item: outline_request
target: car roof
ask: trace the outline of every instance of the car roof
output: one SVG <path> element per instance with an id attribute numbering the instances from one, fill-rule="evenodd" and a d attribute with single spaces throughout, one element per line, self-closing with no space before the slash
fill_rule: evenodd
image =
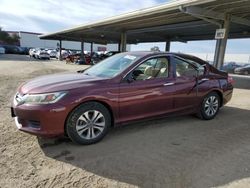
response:
<path id="1" fill-rule="evenodd" d="M 143 55 L 141 56 L 146 55 L 169 55 L 184 56 L 194 57 L 196 56 L 192 56 L 187 54 L 172 52 L 163 52 L 147 51 L 132 51 L 128 52 L 123 52 L 131 55 Z"/>
<path id="2" fill-rule="evenodd" d="M 185 59 L 190 59 L 196 61 L 198 63 L 202 64 L 206 64 L 207 62 L 195 56 L 187 54 L 182 53 L 170 52 L 162 52 L 146 51 L 133 51 L 129 52 L 123 52 L 130 55 L 144 56 L 148 56 L 148 57 L 156 55 L 165 55 L 174 56 L 178 56 Z"/>

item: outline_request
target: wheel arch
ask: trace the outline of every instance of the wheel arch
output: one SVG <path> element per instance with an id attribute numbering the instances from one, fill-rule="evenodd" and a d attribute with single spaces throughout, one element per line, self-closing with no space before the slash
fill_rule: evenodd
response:
<path id="1" fill-rule="evenodd" d="M 217 93 L 220 98 L 220 107 L 224 106 L 223 105 L 223 95 L 222 91 L 218 90 L 220 89 L 215 89 L 215 88 L 211 90 L 207 93 L 208 96 L 208 94 L 213 92 Z"/>
<path id="2" fill-rule="evenodd" d="M 110 113 L 111 117 L 111 127 L 114 127 L 114 113 L 110 105 L 106 102 L 100 100 L 92 99 L 94 100 L 90 100 L 84 101 L 75 106 L 68 114 L 65 120 L 64 125 L 64 131 L 65 135 L 67 135 L 66 126 L 67 121 L 71 113 L 77 108 L 81 105 L 83 105 L 85 103 L 92 102 L 96 102 L 101 104 L 107 108 Z"/>

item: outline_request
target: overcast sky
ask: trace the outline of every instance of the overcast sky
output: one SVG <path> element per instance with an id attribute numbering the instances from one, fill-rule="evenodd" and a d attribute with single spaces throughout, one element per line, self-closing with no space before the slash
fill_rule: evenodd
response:
<path id="1" fill-rule="evenodd" d="M 95 0 L 94 1 L 88 0 L 73 0 L 69 1 L 55 0 L 0 0 L 0 25 L 4 30 L 25 31 L 44 33 L 49 32 L 53 32 L 71 27 L 77 25 L 97 20 L 131 11 L 156 5 L 161 3 L 168 2 L 165 0 Z M 205 41 L 201 42 L 188 42 L 187 44 L 181 43 L 171 43 L 171 51 L 178 51 L 188 53 L 213 53 L 214 51 L 215 41 Z M 227 49 L 227 53 L 244 54 L 250 54 L 250 40 L 243 39 L 245 40 L 229 40 Z M 160 49 L 164 50 L 164 43 L 157 43 L 155 44 L 143 44 L 135 46 L 132 46 L 132 50 L 148 50 L 155 45 L 160 47 Z"/>

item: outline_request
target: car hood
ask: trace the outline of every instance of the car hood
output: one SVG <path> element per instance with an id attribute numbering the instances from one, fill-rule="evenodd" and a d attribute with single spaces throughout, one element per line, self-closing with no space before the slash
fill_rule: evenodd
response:
<path id="1" fill-rule="evenodd" d="M 59 73 L 61 74 L 56 74 L 38 77 L 27 82 L 22 85 L 18 90 L 18 92 L 23 94 L 32 93 L 46 93 L 58 91 L 65 91 L 82 87 L 85 87 L 93 85 L 102 82 L 104 82 L 108 79 L 103 79 L 103 78 L 86 75 L 82 73 Z"/>

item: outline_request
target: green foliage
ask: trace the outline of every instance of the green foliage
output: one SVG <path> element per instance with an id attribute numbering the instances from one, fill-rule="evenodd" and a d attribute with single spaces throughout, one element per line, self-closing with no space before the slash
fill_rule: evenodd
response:
<path id="1" fill-rule="evenodd" d="M 152 47 L 150 50 L 156 52 L 160 52 L 159 47 L 157 46 Z"/>
<path id="2" fill-rule="evenodd" d="M 19 36 L 15 34 L 13 35 L 8 35 L 10 34 L 5 31 L 4 32 L 0 26 L 0 41 L 7 44 L 14 44 L 18 43 L 19 39 Z"/>

